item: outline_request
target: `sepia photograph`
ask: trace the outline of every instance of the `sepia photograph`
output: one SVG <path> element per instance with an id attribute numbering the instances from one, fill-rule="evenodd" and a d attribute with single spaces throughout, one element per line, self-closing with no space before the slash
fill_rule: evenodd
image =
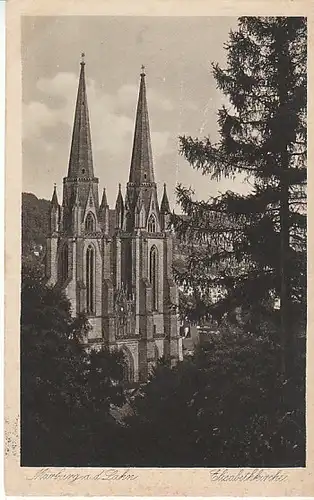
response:
<path id="1" fill-rule="evenodd" d="M 307 17 L 273 16 L 37 16 L 21 16 L 22 134 L 20 369 L 20 467 L 59 467 L 162 468 L 219 468 L 217 474 L 228 474 L 224 468 L 277 468 L 306 468 L 306 452 L 307 223 Z"/>

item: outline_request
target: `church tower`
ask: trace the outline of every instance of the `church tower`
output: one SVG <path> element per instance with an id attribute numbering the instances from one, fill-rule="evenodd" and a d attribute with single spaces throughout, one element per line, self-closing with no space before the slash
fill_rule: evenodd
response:
<path id="1" fill-rule="evenodd" d="M 94 174 L 90 125 L 86 91 L 84 54 L 82 54 L 78 89 L 67 177 L 63 178 L 63 198 L 61 207 L 58 202 L 55 186 L 51 202 L 49 234 L 47 240 L 47 276 L 50 284 L 63 288 L 71 302 L 73 315 L 86 312 L 91 328 L 85 343 L 98 345 L 103 343 L 112 348 L 123 349 L 128 365 L 127 380 L 134 382 L 145 380 L 159 357 L 163 356 L 172 364 L 181 358 L 176 309 L 178 300 L 177 289 L 172 276 L 173 234 L 169 224 L 170 208 L 165 185 L 160 209 L 158 199 L 154 171 L 147 102 L 144 66 L 141 73 L 129 177 L 124 197 L 120 184 L 114 209 L 110 210 L 104 188 L 100 206 L 98 195 L 98 179 Z"/>
<path id="2" fill-rule="evenodd" d="M 165 190 L 163 198 L 162 211 L 159 207 L 154 171 L 146 91 L 145 72 L 142 66 L 136 116 L 129 179 L 126 188 L 124 212 L 124 225 L 117 235 L 119 240 L 121 269 L 116 286 L 122 288 L 129 298 L 134 298 L 135 316 L 134 333 L 139 340 L 139 361 L 140 375 L 145 378 L 158 358 L 164 356 L 172 362 L 177 360 L 179 355 L 179 345 L 177 319 L 175 308 L 178 302 L 177 291 L 172 275 L 173 235 L 168 223 L 169 202 Z"/>
<path id="3" fill-rule="evenodd" d="M 52 248 L 57 248 L 54 255 L 52 251 L 48 256 L 53 270 L 49 277 L 51 284 L 59 286 L 64 289 L 71 302 L 73 314 L 78 314 L 84 311 L 89 319 L 91 329 L 88 340 L 102 340 L 102 289 L 103 257 L 107 243 L 105 236 L 103 222 L 104 206 L 100 212 L 98 193 L 98 179 L 94 174 L 91 136 L 85 77 L 85 68 L 84 53 L 80 65 L 80 72 L 68 169 L 67 175 L 63 180 L 63 199 L 60 214 L 58 227 L 52 235 Z M 54 243 L 57 236 L 57 244 Z"/>

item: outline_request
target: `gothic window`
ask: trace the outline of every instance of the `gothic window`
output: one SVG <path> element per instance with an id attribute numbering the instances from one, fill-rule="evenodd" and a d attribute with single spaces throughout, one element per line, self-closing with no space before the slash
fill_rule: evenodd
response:
<path id="1" fill-rule="evenodd" d="M 149 268 L 149 278 L 152 288 L 152 309 L 157 312 L 158 306 L 158 252 L 157 247 L 153 246 L 150 251 Z"/>
<path id="2" fill-rule="evenodd" d="M 85 230 L 88 232 L 94 232 L 95 230 L 95 218 L 94 216 L 90 211 L 87 215 L 85 222 Z"/>
<path id="3" fill-rule="evenodd" d="M 148 222 L 148 232 L 152 233 L 156 232 L 156 220 L 154 214 L 150 215 Z"/>
<path id="4" fill-rule="evenodd" d="M 95 291 L 95 252 L 93 246 L 89 245 L 86 252 L 86 308 L 87 314 L 93 314 L 95 311 L 94 303 Z"/>
<path id="5" fill-rule="evenodd" d="M 66 242 L 63 247 L 61 251 L 60 258 L 60 269 L 61 281 L 64 282 L 68 277 L 68 246 Z"/>

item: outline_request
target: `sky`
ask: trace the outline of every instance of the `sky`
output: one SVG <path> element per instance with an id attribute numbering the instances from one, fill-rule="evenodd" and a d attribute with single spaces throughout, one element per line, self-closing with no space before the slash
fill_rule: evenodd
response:
<path id="1" fill-rule="evenodd" d="M 40 198 L 51 198 L 54 183 L 57 184 L 58 196 L 62 200 L 62 179 L 67 173 L 81 52 L 85 53 L 88 104 L 90 117 L 95 177 L 99 178 L 100 193 L 105 186 L 109 205 L 114 206 L 119 182 L 125 188 L 128 179 L 141 65 L 145 64 L 147 92 L 155 175 L 160 194 L 165 181 L 167 185 L 170 203 L 175 208 L 175 184 L 180 183 L 194 189 L 198 199 L 205 199 L 229 189 L 245 193 L 248 188 L 240 179 L 215 182 L 195 171 L 179 153 L 179 135 L 217 139 L 217 111 L 225 101 L 211 73 L 211 62 L 217 62 L 225 68 L 227 54 L 224 47 L 231 29 L 237 29 L 237 19 L 225 17 L 150 17 L 63 16 L 59 17 L 24 17 L 22 23 L 23 157 L 23 192 L 32 192 Z"/>

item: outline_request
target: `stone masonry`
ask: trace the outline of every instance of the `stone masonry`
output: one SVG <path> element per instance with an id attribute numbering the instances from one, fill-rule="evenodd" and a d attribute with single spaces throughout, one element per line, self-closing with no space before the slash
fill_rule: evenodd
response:
<path id="1" fill-rule="evenodd" d="M 49 284 L 63 288 L 71 303 L 73 315 L 85 312 L 91 326 L 86 343 L 91 346 L 108 345 L 110 349 L 117 348 L 123 350 L 127 363 L 126 377 L 130 383 L 144 381 L 159 357 L 163 356 L 172 364 L 182 357 L 177 314 L 174 306 L 178 303 L 178 291 L 172 275 L 173 247 L 174 236 L 169 224 L 170 208 L 165 184 L 160 206 L 158 200 L 154 172 L 147 103 L 144 66 L 141 73 L 129 178 L 124 197 L 120 185 L 114 210 L 109 208 L 105 188 L 99 205 L 98 179 L 94 174 L 91 137 L 85 78 L 85 61 L 82 57 L 74 120 L 68 172 L 63 181 L 63 201 L 59 206 L 55 186 L 51 202 L 49 234 L 47 240 L 46 274 Z"/>

